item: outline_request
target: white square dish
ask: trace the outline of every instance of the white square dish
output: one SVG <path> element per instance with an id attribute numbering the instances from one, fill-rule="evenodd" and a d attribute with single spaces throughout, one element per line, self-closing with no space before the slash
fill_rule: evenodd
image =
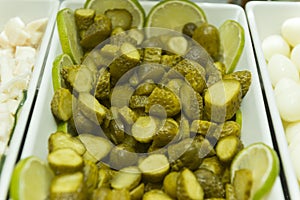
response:
<path id="1" fill-rule="evenodd" d="M 4 199 L 9 187 L 10 179 L 13 169 L 19 155 L 25 130 L 30 117 L 32 105 L 33 106 L 37 88 L 40 80 L 40 76 L 43 70 L 44 62 L 47 57 L 47 53 L 53 31 L 56 15 L 59 5 L 59 1 L 53 0 L 47 0 L 43 1 L 35 0 L 2 0 L 0 3 L 0 30 L 2 31 L 8 20 L 14 17 L 20 17 L 25 24 L 41 18 L 48 18 L 47 26 L 44 33 L 42 40 L 39 47 L 31 77 L 27 90 L 27 95 L 26 100 L 18 113 L 18 115 L 15 127 L 10 139 L 9 146 L 4 157 L 3 167 L 0 171 L 0 199 Z"/>
<path id="2" fill-rule="evenodd" d="M 242 140 L 246 147 L 247 146 L 255 142 L 263 142 L 268 145 L 273 146 L 267 118 L 265 114 L 265 110 L 255 61 L 246 17 L 243 9 L 239 6 L 228 4 L 202 3 L 196 3 L 205 11 L 208 22 L 218 27 L 226 20 L 230 19 L 238 21 L 244 28 L 245 34 L 245 47 L 237 67 L 236 70 L 249 69 L 252 74 L 252 84 L 248 93 L 243 101 L 241 109 L 243 114 L 242 135 Z M 29 126 L 28 132 L 21 157 L 23 158 L 34 155 L 46 160 L 48 151 L 47 145 L 49 135 L 56 131 L 56 124 L 51 112 L 50 105 L 53 93 L 51 71 L 54 58 L 62 52 L 56 27 L 53 37 L 41 85 L 34 110 L 32 116 L 32 120 Z M 273 188 L 268 197 L 268 199 L 284 199 L 280 178 L 278 177 Z M 78 8 L 83 6 L 84 1 L 70 1 L 68 0 L 63 2 L 60 8 L 68 7 L 73 9 Z M 158 2 L 141 1 L 146 13 Z"/>
<path id="3" fill-rule="evenodd" d="M 286 139 L 283 124 L 279 112 L 277 108 L 274 94 L 272 86 L 267 68 L 267 64 L 263 53 L 261 45 L 263 40 L 268 36 L 274 34 L 280 34 L 280 29 L 282 24 L 286 19 L 297 16 L 300 17 L 299 8 L 300 10 L 300 2 L 257 2 L 253 1 L 246 4 L 246 11 L 249 23 L 249 25 L 259 66 L 258 66 L 261 74 L 263 86 L 269 108 L 272 121 L 274 128 L 276 138 L 278 145 L 280 155 L 282 159 L 282 163 L 290 195 L 292 199 L 300 199 L 299 188 L 295 172 L 294 171 L 288 148 L 287 140 Z"/>

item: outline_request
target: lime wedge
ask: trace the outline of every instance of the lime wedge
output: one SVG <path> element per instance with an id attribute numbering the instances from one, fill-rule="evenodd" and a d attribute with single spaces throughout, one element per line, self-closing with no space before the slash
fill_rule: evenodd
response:
<path id="1" fill-rule="evenodd" d="M 67 8 L 60 10 L 57 14 L 57 25 L 59 36 L 60 41 L 63 53 L 68 54 L 72 59 L 75 64 L 80 64 L 83 56 L 83 51 L 81 46 L 80 45 L 80 41 L 76 25 L 74 16 L 74 12 L 69 8 Z"/>
<path id="2" fill-rule="evenodd" d="M 51 181 L 54 176 L 54 174 L 49 167 L 49 166 L 42 161 L 38 158 L 34 156 L 30 156 L 18 162 L 13 172 L 11 181 L 10 186 L 10 198 L 16 200 L 36 200 L 47 199 L 49 194 L 50 185 Z"/>
<path id="3" fill-rule="evenodd" d="M 239 108 L 236 112 L 235 116 L 235 120 L 242 128 L 242 112 Z"/>
<path id="4" fill-rule="evenodd" d="M 233 20 L 227 20 L 219 27 L 220 39 L 223 51 L 224 62 L 226 69 L 226 73 L 230 73 L 234 71 L 236 66 L 243 51 L 245 42 L 244 31 L 243 27 L 237 22 Z"/>
<path id="5" fill-rule="evenodd" d="M 53 62 L 52 73 L 52 82 L 54 91 L 55 91 L 63 86 L 62 83 L 61 70 L 63 66 L 68 66 L 73 65 L 73 64 L 72 60 L 68 54 L 60 54 L 62 55 L 58 55 Z"/>
<path id="6" fill-rule="evenodd" d="M 271 189 L 279 173 L 279 160 L 277 155 L 275 151 L 265 144 L 261 143 L 255 143 L 245 148 L 237 154 L 233 161 L 231 165 L 231 180 L 233 180 L 234 172 L 240 169 L 247 169 L 251 170 L 253 179 L 253 183 L 251 191 L 251 199 L 255 200 L 262 199 Z"/>
<path id="7" fill-rule="evenodd" d="M 100 14 L 99 13 L 103 14 L 106 10 L 113 9 L 125 9 L 131 13 L 132 17 L 132 27 L 142 28 L 144 26 L 145 18 L 145 12 L 138 0 L 87 0 L 84 6 L 86 8 L 88 8 L 96 10 L 96 14 Z"/>
<path id="8" fill-rule="evenodd" d="M 146 19 L 145 27 L 156 27 L 169 29 L 181 32 L 184 25 L 190 22 L 194 23 L 199 26 L 200 24 L 207 21 L 206 16 L 203 10 L 193 2 L 185 0 L 165 0 L 160 2 L 151 9 Z"/>

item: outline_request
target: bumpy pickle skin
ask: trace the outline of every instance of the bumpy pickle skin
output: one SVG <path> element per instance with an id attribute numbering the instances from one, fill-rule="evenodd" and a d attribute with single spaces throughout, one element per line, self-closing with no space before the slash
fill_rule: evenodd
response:
<path id="1" fill-rule="evenodd" d="M 92 71 L 90 71 L 90 69 L 84 65 L 74 65 L 70 66 L 65 66 L 62 70 L 62 76 L 67 87 L 72 93 L 76 91 L 77 92 L 88 92 L 93 88 L 94 82 L 94 77 Z"/>
<path id="2" fill-rule="evenodd" d="M 96 13 L 95 10 L 86 8 L 79 8 L 74 11 L 75 21 L 78 29 L 80 30 L 84 30 L 88 29 L 89 26 L 94 22 L 94 18 Z"/>
<path id="3" fill-rule="evenodd" d="M 175 199 L 177 198 L 177 181 L 179 174 L 179 172 L 173 172 L 175 171 L 171 172 L 167 175 L 166 176 L 163 181 L 163 188 L 165 192 L 166 193 L 171 197 Z"/>
<path id="4" fill-rule="evenodd" d="M 179 126 L 177 122 L 173 119 L 172 118 L 168 118 L 162 122 L 163 124 L 161 128 L 155 133 L 153 137 L 153 141 L 152 145 L 153 145 L 156 147 L 162 147 L 168 144 L 178 136 L 179 130 Z"/>
<path id="5" fill-rule="evenodd" d="M 239 123 L 238 122 L 229 120 L 219 126 L 221 126 L 221 131 L 220 138 L 231 135 L 233 135 L 239 138 L 241 135 L 241 127 Z"/>
<path id="6" fill-rule="evenodd" d="M 87 29 L 80 42 L 81 46 L 86 49 L 92 49 L 105 40 L 110 36 L 112 30 L 112 26 L 111 21 L 108 17 L 102 14 L 97 14 L 94 19 L 94 21 Z"/>
<path id="7" fill-rule="evenodd" d="M 200 168 L 208 169 L 209 170 L 218 176 L 219 176 L 223 175 L 224 169 L 223 162 L 222 164 L 220 160 L 219 160 L 217 156 L 211 156 L 213 157 L 208 157 L 204 158 L 202 164 L 201 162 Z"/>
<path id="8" fill-rule="evenodd" d="M 84 178 L 84 182 L 86 186 L 88 194 L 92 194 L 92 191 L 97 188 L 98 181 L 99 177 L 98 169 L 97 165 L 93 162 L 88 160 L 84 160 L 84 166 L 82 172 L 83 170 Z"/>
<path id="9" fill-rule="evenodd" d="M 238 71 L 228 74 L 227 74 L 222 78 L 227 79 L 233 79 L 239 81 L 241 85 L 242 94 L 242 98 L 246 95 L 249 89 L 251 84 L 252 78 L 251 72 L 247 70 L 242 70 L 244 71 Z"/>
<path id="10" fill-rule="evenodd" d="M 106 70 L 108 69 L 103 68 L 99 70 L 96 84 L 95 88 L 95 92 L 94 95 L 97 99 L 101 101 L 102 100 L 108 99 L 109 97 L 111 87 L 110 86 L 110 73 Z"/>
<path id="11" fill-rule="evenodd" d="M 204 109 L 206 116 L 212 121 L 221 123 L 226 121 L 232 118 L 235 114 L 238 109 L 239 109 L 242 99 L 241 85 L 239 81 L 229 79 L 226 79 L 219 81 L 211 86 L 205 91 L 204 98 L 204 105 L 205 103 Z"/>
<path id="12" fill-rule="evenodd" d="M 178 97 L 171 91 L 166 88 L 162 88 L 156 87 L 153 91 L 149 97 L 148 102 L 148 103 L 145 108 L 145 110 L 148 114 L 153 105 L 159 104 L 160 105 L 164 108 L 166 113 L 168 117 L 172 117 L 179 113 L 181 109 L 180 101 Z M 153 110 L 153 114 L 158 113 L 158 116 L 161 112 Z"/>
<path id="13" fill-rule="evenodd" d="M 207 169 L 203 168 L 200 168 L 194 172 L 195 176 L 196 176 L 197 180 L 201 185 L 204 191 L 204 197 L 207 198 L 224 198 L 225 196 L 225 190 L 222 182 L 220 178 L 215 174 L 211 171 Z"/>
<path id="14" fill-rule="evenodd" d="M 72 103 L 72 94 L 67 89 L 63 88 L 58 88 L 60 89 L 56 90 L 52 98 L 51 103 L 51 109 L 52 113 L 55 117 L 57 119 L 61 121 L 67 121 L 71 118 L 72 114 L 72 107 L 70 106 Z"/>

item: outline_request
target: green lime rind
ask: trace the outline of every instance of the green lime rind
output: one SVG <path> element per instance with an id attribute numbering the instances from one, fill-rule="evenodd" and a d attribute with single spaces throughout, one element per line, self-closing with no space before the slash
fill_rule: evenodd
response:
<path id="1" fill-rule="evenodd" d="M 153 23 L 153 16 L 158 13 L 156 12 L 161 10 L 162 14 L 168 10 L 163 8 L 164 6 L 168 6 L 172 5 L 173 6 L 177 4 L 181 7 L 180 9 L 180 13 L 174 11 L 174 15 L 170 16 L 170 21 L 172 21 L 177 24 L 175 25 L 177 26 L 182 28 L 186 23 L 193 22 L 199 25 L 204 22 L 207 22 L 207 18 L 205 13 L 203 9 L 199 7 L 196 3 L 190 1 L 184 0 L 164 0 L 162 1 L 161 1 L 153 7 L 151 9 L 146 19 L 145 27 L 150 27 L 169 28 L 173 30 L 174 30 L 174 27 L 170 27 L 172 23 L 170 23 L 165 19 L 161 20 L 157 20 L 157 22 L 162 23 L 167 23 L 163 26 L 158 26 L 154 24 Z M 190 9 L 186 12 L 185 12 L 184 8 L 185 8 L 183 5 L 188 6 L 187 8 L 196 10 L 198 15 L 200 16 L 200 18 L 196 18 L 190 19 L 189 16 L 190 16 Z M 183 15 L 179 13 L 185 14 L 183 13 L 189 13 L 187 16 L 189 19 L 185 20 Z M 180 25 L 178 26 L 178 25 L 180 21 Z"/>
<path id="2" fill-rule="evenodd" d="M 61 71 L 62 67 L 67 66 L 73 65 L 73 62 L 71 58 L 68 54 L 61 54 L 57 56 L 53 62 L 52 71 L 52 83 L 54 91 L 62 87 L 62 82 Z"/>
<path id="3" fill-rule="evenodd" d="M 252 171 L 255 170 L 255 167 L 262 167 L 263 162 L 259 161 L 263 156 L 259 157 L 261 156 L 257 153 L 264 151 L 269 156 L 267 157 L 272 159 L 268 160 L 270 166 L 267 167 L 268 170 L 264 173 L 268 173 L 266 177 L 261 176 L 259 175 L 255 175 L 259 178 L 264 179 L 264 183 L 258 182 L 253 182 L 260 185 L 253 187 L 257 190 L 251 192 L 253 200 L 258 200 L 262 199 L 265 195 L 269 193 L 273 186 L 277 177 L 278 177 L 280 169 L 279 160 L 277 153 L 271 148 L 267 145 L 261 142 L 257 142 L 250 145 L 245 148 L 237 154 L 232 162 L 230 170 L 231 176 L 231 180 L 232 182 L 235 170 L 246 168 Z M 243 158 L 247 160 L 243 163 Z M 256 162 L 252 164 L 251 162 Z M 259 163 L 259 165 L 256 164 Z"/>
<path id="4" fill-rule="evenodd" d="M 63 53 L 68 54 L 71 58 L 75 64 L 80 64 L 83 56 L 83 52 L 82 48 L 80 44 L 80 40 L 75 21 L 74 13 L 72 9 L 68 8 L 64 8 L 57 13 L 57 25 L 59 37 Z"/>
<path id="5" fill-rule="evenodd" d="M 144 27 L 145 20 L 146 16 L 144 9 L 138 0 L 87 0 L 84 5 L 84 8 L 88 8 L 96 10 L 97 15 L 99 13 L 103 14 L 106 10 L 111 9 L 119 8 L 128 10 L 132 15 L 133 19 L 132 26 L 135 27 L 140 28 Z"/>
<path id="6" fill-rule="evenodd" d="M 230 56 L 230 62 L 226 61 L 226 58 L 224 58 L 224 62 L 226 67 L 226 73 L 228 74 L 233 72 L 234 71 L 241 56 L 244 48 L 245 42 L 245 36 L 244 29 L 237 21 L 231 20 L 226 20 L 219 28 L 220 38 L 222 46 L 224 56 L 228 55 L 227 51 L 233 50 L 235 51 L 233 55 Z M 238 46 L 235 46 L 231 48 L 228 48 L 228 46 L 232 46 L 233 43 L 234 45 L 233 38 L 234 40 L 239 39 L 239 43 Z M 224 34 L 229 31 L 231 32 L 227 35 Z M 238 32 L 232 32 L 235 31 L 238 30 Z"/>
<path id="7" fill-rule="evenodd" d="M 253 197 L 253 200 L 259 200 L 263 199 L 264 196 L 269 193 L 273 186 L 278 175 L 279 175 L 280 169 L 279 159 L 276 152 L 272 149 L 270 147 L 266 146 L 271 152 L 274 159 L 273 166 L 271 171 L 270 174 L 266 180 L 264 185 L 258 190 L 255 193 Z M 275 175 L 276 173 L 276 177 Z"/>
<path id="8" fill-rule="evenodd" d="M 53 172 L 47 164 L 35 156 L 30 156 L 23 159 L 18 162 L 15 167 L 12 174 L 10 185 L 10 191 L 9 189 L 10 198 L 15 200 L 22 199 L 31 199 L 32 197 L 31 193 L 34 191 L 35 195 L 39 194 L 39 199 L 43 199 L 49 195 L 49 189 L 51 180 L 54 176 Z M 34 184 L 34 181 L 43 181 L 38 184 Z"/>

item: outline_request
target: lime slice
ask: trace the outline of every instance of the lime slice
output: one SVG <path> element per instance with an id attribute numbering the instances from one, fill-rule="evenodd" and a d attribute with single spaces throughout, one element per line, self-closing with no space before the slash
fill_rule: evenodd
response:
<path id="1" fill-rule="evenodd" d="M 242 112 L 239 108 L 236 112 L 235 116 L 235 120 L 240 126 L 241 128 L 242 126 Z"/>
<path id="2" fill-rule="evenodd" d="M 10 198 L 16 200 L 36 200 L 47 199 L 49 194 L 50 184 L 52 179 L 54 175 L 49 166 L 42 161 L 38 158 L 34 156 L 30 156 L 18 162 L 13 172 L 11 181 L 10 186 Z"/>
<path id="3" fill-rule="evenodd" d="M 52 82 L 54 91 L 62 87 L 62 83 L 61 70 L 63 66 L 68 66 L 73 65 L 73 64 L 72 60 L 68 54 L 60 54 L 62 55 L 58 55 L 53 62 L 52 73 Z"/>
<path id="4" fill-rule="evenodd" d="M 83 51 L 80 45 L 80 41 L 76 25 L 74 16 L 74 12 L 69 8 L 67 8 L 60 10 L 57 14 L 57 25 L 59 36 L 60 41 L 63 53 L 68 54 L 72 59 L 75 64 L 80 64 L 83 56 Z"/>
<path id="5" fill-rule="evenodd" d="M 247 169 L 251 170 L 253 179 L 253 184 L 251 192 L 251 199 L 256 200 L 260 199 L 270 191 L 279 173 L 279 160 L 277 155 L 275 151 L 268 146 L 262 143 L 255 143 L 245 148 L 237 154 L 233 161 L 231 165 L 231 180 L 233 180 L 234 172 L 240 169 Z"/>
<path id="6" fill-rule="evenodd" d="M 230 73 L 234 71 L 236 66 L 243 51 L 245 42 L 244 31 L 243 27 L 237 22 L 233 20 L 227 20 L 219 27 L 220 39 L 223 51 L 224 62 L 226 69 L 226 73 Z"/>
<path id="7" fill-rule="evenodd" d="M 100 14 L 99 13 L 103 14 L 106 10 L 113 9 L 125 9 L 131 13 L 132 17 L 132 27 L 142 28 L 144 26 L 145 16 L 145 12 L 138 0 L 87 0 L 84 6 L 86 8 L 88 8 L 96 10 L 96 14 Z"/>
<path id="8" fill-rule="evenodd" d="M 182 29 L 185 24 L 191 22 L 197 25 L 201 25 L 200 24 L 207 21 L 206 16 L 203 10 L 198 6 L 194 3 L 189 1 L 183 0 L 164 0 L 159 3 L 152 8 L 149 13 L 147 17 L 145 27 L 156 27 L 169 29 L 177 31 L 182 33 Z"/>

